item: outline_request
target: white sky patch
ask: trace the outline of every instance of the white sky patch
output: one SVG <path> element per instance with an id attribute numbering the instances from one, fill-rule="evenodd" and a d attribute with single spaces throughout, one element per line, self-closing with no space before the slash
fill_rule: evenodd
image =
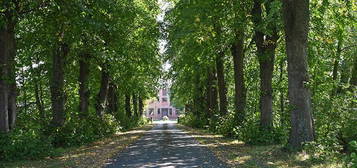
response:
<path id="1" fill-rule="evenodd" d="M 169 2 L 165 0 L 158 0 L 158 2 L 160 9 L 161 10 L 159 15 L 157 16 L 156 20 L 158 23 L 162 23 L 167 24 L 165 21 L 165 15 L 167 11 L 173 7 L 172 3 Z M 159 54 L 162 55 L 166 52 L 168 43 L 167 39 L 160 39 L 158 40 L 159 46 Z M 167 62 L 163 63 L 162 68 L 164 72 L 168 72 L 171 67 L 171 66 L 170 62 L 166 61 Z M 170 86 L 171 84 L 171 80 L 162 81 L 165 79 L 160 79 L 162 80 L 161 82 L 165 83 Z M 160 33 L 164 33 L 163 30 L 160 30 Z"/>
<path id="2" fill-rule="evenodd" d="M 169 2 L 165 0 L 158 0 L 158 3 L 161 10 L 160 14 L 158 15 L 156 20 L 160 23 L 164 23 L 165 21 L 165 15 L 167 11 L 171 8 L 172 8 L 172 3 Z M 168 43 L 167 39 L 159 39 L 158 44 L 159 42 L 159 53 L 162 55 L 166 52 L 167 48 L 166 48 Z M 162 66 L 163 70 L 167 72 L 170 69 L 171 65 L 169 62 L 165 62 Z M 163 33 L 162 31 L 161 33 Z"/>

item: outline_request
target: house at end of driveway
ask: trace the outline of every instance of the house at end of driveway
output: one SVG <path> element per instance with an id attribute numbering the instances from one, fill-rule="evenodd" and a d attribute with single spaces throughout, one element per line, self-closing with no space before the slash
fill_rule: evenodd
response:
<path id="1" fill-rule="evenodd" d="M 169 94 L 169 90 L 167 89 L 160 89 L 158 95 L 158 99 L 156 100 L 151 100 L 148 104 L 145 115 L 147 118 L 151 118 L 154 120 L 162 120 L 164 116 L 166 116 L 171 120 L 176 120 L 179 114 L 175 107 L 171 106 Z"/>

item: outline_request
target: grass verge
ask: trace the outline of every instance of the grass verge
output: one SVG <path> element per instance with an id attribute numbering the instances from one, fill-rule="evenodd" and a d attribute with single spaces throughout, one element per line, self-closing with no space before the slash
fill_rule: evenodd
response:
<path id="1" fill-rule="evenodd" d="M 62 149 L 61 155 L 51 158 L 46 158 L 42 160 L 28 160 L 24 161 L 4 162 L 0 162 L 0 168 L 4 167 L 9 168 L 52 168 L 63 167 L 67 168 L 72 167 L 80 168 L 89 167 L 103 167 L 107 161 L 115 156 L 124 149 L 130 144 L 134 142 L 142 136 L 145 132 L 153 127 L 153 125 L 145 125 L 145 126 L 134 129 L 130 131 L 118 133 L 112 136 L 81 147 L 76 148 L 72 148 Z"/>
<path id="2" fill-rule="evenodd" d="M 308 155 L 303 153 L 291 154 L 293 153 L 284 152 L 282 149 L 283 145 L 267 145 L 263 146 L 251 145 L 245 144 L 244 142 L 224 137 L 221 135 L 212 134 L 206 130 L 200 129 L 195 129 L 182 125 L 178 125 L 178 128 L 183 129 L 191 135 L 201 144 L 209 148 L 218 158 L 232 167 L 247 168 L 303 168 L 307 167 L 312 168 L 337 168 L 342 167 L 343 163 L 329 162 L 314 162 L 310 160 Z"/>

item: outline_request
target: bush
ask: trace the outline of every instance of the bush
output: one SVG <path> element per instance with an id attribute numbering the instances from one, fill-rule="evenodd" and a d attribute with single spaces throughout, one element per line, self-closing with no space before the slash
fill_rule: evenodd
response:
<path id="1" fill-rule="evenodd" d="M 7 134 L 0 135 L 0 160 L 14 160 L 31 159 L 35 159 L 42 158 L 48 156 L 54 155 L 55 151 L 51 142 L 52 139 L 45 136 L 39 133 L 42 131 L 32 129 L 28 130 L 24 130 L 16 129 Z"/>
<path id="2" fill-rule="evenodd" d="M 245 122 L 240 126 L 238 126 L 234 127 L 233 131 L 235 137 L 243 141 L 248 144 L 258 145 L 262 145 L 279 144 L 286 142 L 287 138 L 287 131 L 283 128 L 279 127 L 263 128 L 262 129 L 259 123 L 249 122 Z"/>
<path id="3" fill-rule="evenodd" d="M 124 114 L 120 120 L 120 124 L 123 130 L 127 130 L 137 127 L 144 125 L 150 122 L 150 119 L 147 118 L 143 116 L 139 118 L 134 117 L 130 118 L 129 118 L 125 115 Z"/>
<path id="4" fill-rule="evenodd" d="M 53 131 L 52 136 L 54 140 L 53 143 L 57 146 L 65 147 L 82 145 L 96 140 L 115 133 L 121 129 L 118 122 L 115 120 L 113 116 L 109 114 L 105 114 L 102 119 L 95 116 L 92 116 L 84 120 L 78 118 L 74 118 L 66 122 L 63 127 Z"/>
<path id="5" fill-rule="evenodd" d="M 184 115 L 180 115 L 179 119 L 181 124 L 192 127 L 197 128 L 204 128 L 204 127 L 206 123 L 206 121 L 196 116 L 191 113 Z"/>
<path id="6" fill-rule="evenodd" d="M 351 151 L 351 153 L 347 158 L 347 167 L 354 168 L 356 168 L 357 166 L 357 141 L 352 141 L 349 143 L 349 147 Z"/>
<path id="7" fill-rule="evenodd" d="M 211 125 L 211 129 L 213 129 L 213 131 L 219 134 L 221 134 L 225 136 L 236 136 L 234 132 L 233 133 L 235 122 L 232 120 L 234 120 L 234 116 L 231 114 L 226 115 L 228 116 L 223 117 L 219 117 L 219 119 L 217 115 L 218 120 L 214 122 L 212 120 Z"/>

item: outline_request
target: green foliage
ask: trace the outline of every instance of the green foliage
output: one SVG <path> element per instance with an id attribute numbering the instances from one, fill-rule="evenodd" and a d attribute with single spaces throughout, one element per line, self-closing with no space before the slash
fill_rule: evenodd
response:
<path id="1" fill-rule="evenodd" d="M 143 116 L 138 118 L 136 117 L 128 118 L 127 115 L 122 115 L 124 116 L 120 116 L 123 118 L 119 118 L 120 123 L 120 127 L 121 126 L 123 130 L 127 130 L 144 125 L 149 123 L 150 122 L 149 119 Z"/>
<path id="2" fill-rule="evenodd" d="M 191 113 L 187 113 L 189 114 L 180 115 L 179 119 L 179 123 L 185 125 L 196 128 L 204 128 L 205 124 L 205 120 L 196 116 Z"/>
<path id="3" fill-rule="evenodd" d="M 51 133 L 52 138 L 53 142 L 56 146 L 66 147 L 82 145 L 99 139 L 113 134 L 119 131 L 120 127 L 119 122 L 115 120 L 113 116 L 109 114 L 105 114 L 102 119 L 95 116 L 91 116 L 85 120 L 77 118 L 73 118 L 65 123 L 65 125 Z"/>
<path id="4" fill-rule="evenodd" d="M 203 128 L 208 124 L 210 131 L 236 138 L 250 144 L 274 144 L 287 142 L 290 129 L 290 112 L 288 92 L 288 71 L 284 36 L 281 13 L 282 5 L 280 1 L 257 1 L 262 8 L 262 22 L 257 25 L 252 25 L 254 16 L 250 15 L 254 1 L 231 1 L 223 0 L 218 2 L 206 1 L 191 1 L 175 0 L 173 9 L 168 12 L 168 28 L 169 48 L 166 56 L 172 65 L 168 76 L 172 78 L 173 84 L 172 91 L 175 95 L 171 98 L 190 112 L 180 119 L 180 122 L 189 126 Z M 357 139 L 356 86 L 351 81 L 356 74 L 351 70 L 357 66 L 354 62 L 356 53 L 356 36 L 354 32 L 356 24 L 352 21 L 356 20 L 356 3 L 334 0 L 328 1 L 320 0 L 318 1 L 310 1 L 310 30 L 308 36 L 308 53 L 309 81 L 307 86 L 311 91 L 313 121 L 315 141 L 305 144 L 305 148 L 315 160 L 337 160 L 351 152 L 351 147 L 348 143 Z M 279 38 L 275 52 L 274 70 L 272 79 L 273 91 L 273 127 L 262 129 L 260 125 L 260 97 L 261 93 L 259 67 L 257 56 L 257 47 L 254 43 L 254 33 L 256 29 L 269 35 L 274 31 L 278 32 Z M 230 51 L 232 42 L 236 37 L 237 30 L 244 38 L 244 76 L 247 95 L 245 110 L 245 120 L 241 122 L 234 121 L 235 85 L 234 62 Z M 210 79 L 208 74 L 210 70 L 215 71 L 215 57 L 223 51 L 226 85 L 229 104 L 229 113 L 223 116 L 218 113 L 219 99 L 215 94 L 216 108 L 209 110 L 210 96 L 207 90 L 211 89 L 209 85 Z M 216 79 L 213 87 L 217 89 Z"/>
<path id="5" fill-rule="evenodd" d="M 41 131 L 33 129 L 28 130 L 14 129 L 11 133 L 7 134 L 0 134 L 0 160 L 12 160 L 33 159 L 37 159 L 56 154 L 54 147 L 51 142 L 53 139 L 41 134 Z"/>
<path id="6" fill-rule="evenodd" d="M 357 141 L 351 141 L 349 144 L 349 145 L 351 152 L 350 156 L 347 159 L 347 167 L 352 168 L 356 168 L 357 166 Z"/>
<path id="7" fill-rule="evenodd" d="M 252 121 L 246 121 L 239 125 L 235 124 L 234 116 L 232 115 L 228 115 L 225 117 L 221 117 L 219 121 L 217 123 L 214 130 L 217 133 L 227 136 L 233 137 L 243 141 L 249 144 L 260 145 L 276 144 L 280 144 L 286 142 L 287 132 L 285 129 L 280 127 L 276 128 L 269 128 L 265 129 L 260 127 L 259 123 Z"/>

